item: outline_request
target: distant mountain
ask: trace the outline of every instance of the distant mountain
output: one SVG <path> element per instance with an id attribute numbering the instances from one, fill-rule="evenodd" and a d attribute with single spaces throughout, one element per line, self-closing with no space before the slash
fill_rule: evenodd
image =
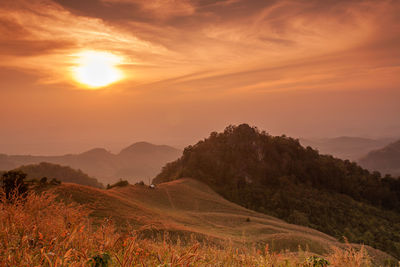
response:
<path id="1" fill-rule="evenodd" d="M 146 182 L 149 178 L 153 177 L 160 172 L 162 166 L 171 161 L 175 160 L 181 155 L 181 151 L 172 147 L 164 145 L 156 145 L 145 142 L 138 142 L 122 150 L 119 154 L 114 154 L 102 148 L 97 148 L 78 154 L 71 154 L 60 156 L 42 156 L 20 155 L 8 155 L 0 154 L 0 170 L 9 170 L 17 168 L 23 165 L 45 162 L 69 166 L 75 169 L 80 169 L 89 175 L 98 178 L 103 184 L 112 183 L 120 179 L 125 179 L 132 183 L 142 180 Z"/>
<path id="2" fill-rule="evenodd" d="M 372 151 L 359 161 L 360 165 L 372 171 L 378 171 L 384 174 L 390 174 L 396 176 L 400 176 L 400 139 L 398 141 L 390 144 L 383 148 L 378 150 Z"/>
<path id="3" fill-rule="evenodd" d="M 328 154 L 342 159 L 346 159 L 354 161 L 358 161 L 362 157 L 372 150 L 378 149 L 383 147 L 393 141 L 393 139 L 372 139 L 357 137 L 353 137 L 343 136 L 341 137 L 332 138 L 316 139 L 300 139 L 300 143 L 305 146 L 309 146 L 317 150 L 322 154 Z"/>
<path id="4" fill-rule="evenodd" d="M 117 171 L 116 174 L 117 177 L 150 178 L 154 177 L 156 174 L 160 172 L 162 166 L 168 162 L 172 161 L 176 159 L 180 156 L 182 152 L 175 148 L 165 145 L 155 145 L 145 142 L 138 142 L 124 149 L 117 155 L 117 159 L 121 166 Z"/>
<path id="5" fill-rule="evenodd" d="M 45 177 L 49 180 L 55 178 L 63 182 L 80 184 L 94 187 L 103 188 L 103 185 L 97 181 L 97 179 L 90 177 L 86 174 L 79 170 L 75 170 L 67 166 L 63 166 L 56 164 L 43 162 L 39 164 L 25 165 L 20 167 L 16 169 L 21 171 L 27 174 L 27 179 L 40 179 Z"/>
<path id="6" fill-rule="evenodd" d="M 400 180 L 387 177 L 383 178 L 376 173 L 372 174 L 355 163 L 319 153 L 310 147 L 304 148 L 298 140 L 284 136 L 272 136 L 246 124 L 236 126 L 228 126 L 223 133 L 214 132 L 206 139 L 184 149 L 182 157 L 175 161 L 167 164 L 154 180 L 155 184 L 187 177 L 193 178 L 206 184 L 227 199 L 244 207 L 280 218 L 289 222 L 310 227 L 339 238 L 346 237 L 352 242 L 364 243 L 388 252 L 400 259 Z"/>

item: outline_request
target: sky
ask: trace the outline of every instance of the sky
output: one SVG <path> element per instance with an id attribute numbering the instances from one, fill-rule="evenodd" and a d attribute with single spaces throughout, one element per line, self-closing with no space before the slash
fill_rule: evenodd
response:
<path id="1" fill-rule="evenodd" d="M 84 0 L 1 0 L 0 5 L 0 153 L 17 154 L 53 154 L 76 153 L 95 147 L 104 147 L 114 152 L 139 140 L 182 147 L 206 137 L 213 131 L 221 131 L 230 124 L 248 123 L 275 135 L 285 134 L 294 137 L 318 137 L 359 136 L 373 138 L 400 136 L 400 1 L 318 0 Z M 91 66 L 86 72 L 101 72 L 100 78 L 107 76 L 109 68 L 118 72 L 119 79 L 105 86 L 94 88 L 82 82 L 86 64 Z M 108 63 L 102 68 L 102 63 L 84 64 L 85 56 L 91 53 L 97 56 L 106 55 Z"/>

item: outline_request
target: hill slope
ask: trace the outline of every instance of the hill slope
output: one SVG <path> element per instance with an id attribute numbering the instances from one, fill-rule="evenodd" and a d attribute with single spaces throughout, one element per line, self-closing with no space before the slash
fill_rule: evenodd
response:
<path id="1" fill-rule="evenodd" d="M 372 171 L 378 171 L 384 174 L 390 174 L 396 176 L 400 176 L 400 140 L 390 144 L 383 148 L 378 150 L 372 151 L 367 155 L 359 161 L 362 166 Z"/>
<path id="2" fill-rule="evenodd" d="M 86 174 L 79 170 L 75 170 L 67 166 L 60 166 L 60 165 L 43 162 L 39 164 L 26 165 L 22 166 L 17 169 L 27 174 L 28 179 L 40 179 L 44 177 L 49 179 L 55 178 L 62 182 L 66 182 L 73 183 L 90 186 L 101 188 L 103 188 L 103 185 L 97 181 L 97 179 L 90 177 Z"/>
<path id="3" fill-rule="evenodd" d="M 300 145 L 299 141 L 285 136 L 274 137 L 245 124 L 237 126 L 228 126 L 223 133 L 211 133 L 209 138 L 185 149 L 182 157 L 176 161 L 166 165 L 163 170 L 153 181 L 157 183 L 174 180 L 183 177 L 192 177 L 205 183 L 227 199 L 247 208 L 272 215 L 290 222 L 314 228 L 339 238 L 346 236 L 350 241 L 368 244 L 388 252 L 400 258 L 400 181 L 387 177 L 383 179 L 376 174 L 371 174 L 354 163 L 337 159 L 330 156 L 321 155 L 310 147 L 305 148 Z"/>
<path id="4" fill-rule="evenodd" d="M 55 164 L 66 165 L 75 169 L 79 169 L 91 176 L 95 177 L 104 184 L 109 183 L 113 183 L 121 178 L 127 180 L 133 183 L 141 180 L 145 180 L 156 175 L 167 162 L 174 160 L 181 155 L 181 151 L 177 149 L 168 146 L 156 145 L 144 142 L 138 142 L 124 149 L 118 154 L 113 154 L 102 148 L 96 148 L 80 154 L 72 154 L 60 156 L 42 156 L 20 155 L 0 155 L 0 170 L 9 170 L 17 168 L 23 165 L 32 164 L 37 164 L 41 162 L 47 162 Z"/>
<path id="5" fill-rule="evenodd" d="M 354 137 L 342 136 L 342 137 L 319 139 L 300 139 L 300 143 L 305 146 L 309 146 L 313 148 L 318 150 L 322 154 L 329 154 L 342 159 L 346 159 L 354 161 L 358 160 L 372 150 L 381 148 L 390 143 L 391 139 L 370 139 L 366 138 Z"/>
<path id="6" fill-rule="evenodd" d="M 211 241 L 230 240 L 235 243 L 270 244 L 270 248 L 277 251 L 289 249 L 297 252 L 299 244 L 304 250 L 307 246 L 310 251 L 321 255 L 329 252 L 332 246 L 343 247 L 342 243 L 327 235 L 312 229 L 286 223 L 276 218 L 249 210 L 228 201 L 217 194 L 206 185 L 193 179 L 181 179 L 174 181 L 160 184 L 154 189 L 141 185 L 118 187 L 108 190 L 104 190 L 72 184 L 63 184 L 52 189 L 55 192 L 65 198 L 84 204 L 92 210 L 91 214 L 98 222 L 109 216 L 121 226 L 127 223 L 131 225 L 141 233 L 157 233 L 161 230 L 167 230 L 172 238 L 179 236 L 183 240 L 188 239 L 194 234 L 199 239 Z M 368 247 L 369 254 L 380 259 L 391 258 L 386 254 Z"/>

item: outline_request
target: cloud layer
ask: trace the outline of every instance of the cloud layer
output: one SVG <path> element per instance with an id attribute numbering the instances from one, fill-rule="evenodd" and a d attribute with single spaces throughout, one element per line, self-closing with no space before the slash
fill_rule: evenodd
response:
<path id="1" fill-rule="evenodd" d="M 312 68 L 313 62 L 326 60 L 327 71 L 332 71 L 331 76 L 341 76 L 340 70 L 331 70 L 334 64 L 346 65 L 356 63 L 349 57 L 362 57 L 367 62 L 361 62 L 359 68 L 380 68 L 395 67 L 399 65 L 398 53 L 399 37 L 399 3 L 395 1 L 243 1 L 237 0 L 214 1 L 106 0 L 55 0 L 35 1 L 17 0 L 4 4 L 0 11 L 0 54 L 7 59 L 2 61 L 2 65 L 33 69 L 51 74 L 56 81 L 68 82 L 68 78 L 60 76 L 71 63 L 69 56 L 80 50 L 94 49 L 111 51 L 126 57 L 125 70 L 133 80 L 146 83 L 209 71 L 210 76 L 274 68 L 303 64 Z M 259 76 L 252 86 L 265 84 L 266 80 Z M 47 65 L 53 66 L 50 71 Z"/>

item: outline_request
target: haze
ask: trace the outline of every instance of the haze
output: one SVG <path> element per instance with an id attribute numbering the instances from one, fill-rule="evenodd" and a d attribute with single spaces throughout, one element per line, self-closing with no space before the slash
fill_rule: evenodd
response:
<path id="1" fill-rule="evenodd" d="M 0 5 L 0 153 L 19 154 L 54 154 L 78 152 L 98 146 L 116 150 L 137 141 L 143 140 L 182 147 L 205 137 L 212 131 L 220 131 L 227 125 L 245 122 L 275 134 L 284 134 L 296 137 L 310 137 L 358 136 L 375 138 L 400 136 L 400 1 L 336 1 L 176 0 L 62 0 L 52 1 L 4 0 Z M 87 51 L 97 51 L 114 55 L 122 59 L 118 66 L 124 78 L 92 91 L 76 82 L 71 71 L 76 65 L 75 55 Z"/>

